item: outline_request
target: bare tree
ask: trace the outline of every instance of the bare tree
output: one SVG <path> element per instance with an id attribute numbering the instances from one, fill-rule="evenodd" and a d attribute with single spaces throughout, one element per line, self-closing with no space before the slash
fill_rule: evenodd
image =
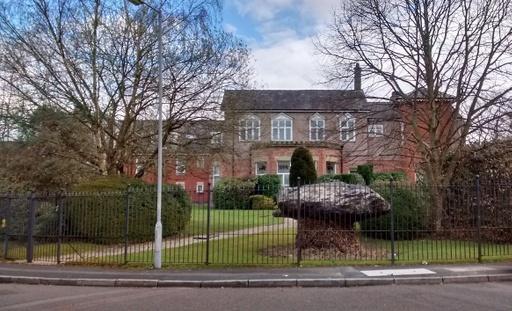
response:
<path id="1" fill-rule="evenodd" d="M 6 2 L 0 13 L 0 79 L 12 89 L 11 96 L 36 107 L 43 105 L 54 107 L 76 118 L 88 132 L 92 139 L 95 152 L 84 157 L 81 162 L 94 165 L 101 174 L 123 173 L 126 163 L 132 160 L 135 153 L 147 156 L 140 162 L 151 166 L 154 155 L 154 128 L 142 130 L 138 121 L 154 119 L 156 115 L 157 81 L 157 40 L 154 27 L 156 20 L 155 14 L 144 8 L 135 8 L 124 1 L 104 0 L 27 0 Z M 221 90 L 228 86 L 234 87 L 246 79 L 248 54 L 245 44 L 220 28 L 218 15 L 219 3 L 215 0 L 162 1 L 164 44 L 164 102 L 166 115 L 164 143 L 169 143 L 171 133 L 191 121 L 216 118 L 218 114 L 218 97 Z"/>
<path id="2" fill-rule="evenodd" d="M 335 13 L 330 29 L 318 42 L 319 50 L 331 59 L 331 78 L 343 78 L 343 71 L 356 62 L 362 63 L 363 70 L 368 80 L 393 92 L 397 107 L 408 126 L 406 130 L 408 143 L 414 145 L 412 157 L 417 156 L 423 164 L 425 177 L 430 185 L 442 186 L 449 183 L 467 141 L 482 133 L 486 126 L 503 119 L 506 112 L 504 99 L 508 98 L 512 89 L 512 9 L 510 0 L 351 0 Z M 440 230 L 443 210 L 442 197 L 433 186 L 432 199 L 435 204 L 435 226 Z"/>

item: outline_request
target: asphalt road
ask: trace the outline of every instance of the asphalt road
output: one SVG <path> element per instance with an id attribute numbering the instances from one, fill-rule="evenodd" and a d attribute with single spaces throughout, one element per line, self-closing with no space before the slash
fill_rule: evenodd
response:
<path id="1" fill-rule="evenodd" d="M 0 284 L 0 310 L 150 310 L 206 310 L 210 311 L 251 310 L 277 310 L 281 311 L 312 310 L 385 310 L 416 310 L 462 310 L 466 311 L 479 310 L 512 310 L 512 283 L 484 283 L 480 284 L 411 286 L 383 286 L 352 288 L 312 288 L 236 289 L 152 288 L 122 288 L 74 287 L 30 285 Z"/>

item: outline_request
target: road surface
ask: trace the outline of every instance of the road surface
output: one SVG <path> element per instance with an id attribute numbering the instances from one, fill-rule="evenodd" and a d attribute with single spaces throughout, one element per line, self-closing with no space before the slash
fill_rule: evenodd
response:
<path id="1" fill-rule="evenodd" d="M 277 310 L 281 311 L 310 310 L 326 311 L 331 310 L 391 310 L 395 311 L 404 310 L 461 310 L 465 311 L 480 310 L 512 310 L 512 283 L 482 283 L 476 284 L 414 286 L 383 286 L 352 288 L 278 288 L 244 289 L 154 288 L 121 288 L 75 287 L 32 285 L 0 284 L 0 310 L 165 310 L 205 310 L 209 311 L 252 310 Z"/>

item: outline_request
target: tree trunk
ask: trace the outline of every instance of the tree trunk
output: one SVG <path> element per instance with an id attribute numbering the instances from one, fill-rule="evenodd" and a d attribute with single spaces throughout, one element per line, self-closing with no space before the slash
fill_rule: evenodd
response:
<path id="1" fill-rule="evenodd" d="M 444 203 L 444 193 L 441 187 L 437 185 L 432 185 L 430 191 L 431 201 L 433 209 L 432 212 L 433 222 L 434 228 L 436 233 L 440 233 L 443 228 Z"/>

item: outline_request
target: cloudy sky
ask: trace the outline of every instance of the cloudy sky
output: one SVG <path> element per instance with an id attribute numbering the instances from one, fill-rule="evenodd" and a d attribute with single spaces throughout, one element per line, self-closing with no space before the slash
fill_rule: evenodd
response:
<path id="1" fill-rule="evenodd" d="M 323 59 L 314 49 L 313 38 L 330 22 L 334 8 L 338 5 L 340 0 L 224 0 L 224 25 L 225 29 L 236 34 L 247 42 L 252 51 L 255 72 L 256 86 L 268 89 L 311 89 L 328 88 L 323 84 L 322 67 Z"/>

